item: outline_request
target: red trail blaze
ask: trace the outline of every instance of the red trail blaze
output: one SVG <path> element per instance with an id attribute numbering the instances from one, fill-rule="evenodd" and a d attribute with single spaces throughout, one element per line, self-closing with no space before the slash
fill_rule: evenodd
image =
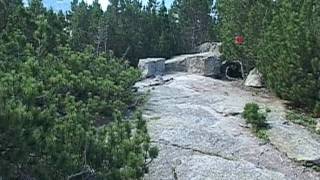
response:
<path id="1" fill-rule="evenodd" d="M 236 36 L 235 39 L 235 44 L 240 45 L 244 44 L 244 37 L 242 36 Z"/>

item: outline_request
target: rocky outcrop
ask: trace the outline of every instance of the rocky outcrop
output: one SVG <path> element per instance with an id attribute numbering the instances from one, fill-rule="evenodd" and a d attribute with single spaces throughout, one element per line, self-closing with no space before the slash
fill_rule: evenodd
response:
<path id="1" fill-rule="evenodd" d="M 215 156 L 209 156 L 198 154 L 196 154 L 184 159 L 180 166 L 176 167 L 176 171 L 178 179 L 196 179 L 200 180 L 205 179 L 228 180 L 248 180 L 252 179 L 267 180 L 276 180 L 285 179 L 285 175 L 278 172 L 266 169 L 258 168 L 253 164 L 248 162 L 239 160 L 240 161 L 234 161 Z"/>
<path id="2" fill-rule="evenodd" d="M 196 53 L 200 53 L 211 52 L 219 56 L 221 56 L 220 50 L 221 44 L 222 46 L 222 43 L 216 42 L 206 42 L 195 48 L 193 52 Z"/>
<path id="3" fill-rule="evenodd" d="M 173 72 L 185 72 L 206 76 L 217 76 L 221 74 L 220 69 L 222 64 L 220 59 L 217 55 L 217 54 L 210 52 L 206 52 L 208 53 L 191 54 L 178 56 L 168 60 L 165 62 L 165 66 L 166 72 L 172 73 Z"/>
<path id="4" fill-rule="evenodd" d="M 206 76 L 221 77 L 221 70 L 222 62 L 220 58 L 221 54 L 219 50 L 222 43 L 204 43 L 195 49 L 196 54 L 189 54 L 177 56 L 165 61 L 165 59 L 161 58 L 155 58 L 141 59 L 138 66 L 142 73 L 143 78 L 151 77 L 154 76 L 161 75 L 165 72 L 169 73 L 178 72 L 187 72 L 191 74 L 196 74 Z"/>
<path id="5" fill-rule="evenodd" d="M 295 179 L 299 180 L 310 179 L 320 179 L 320 173 L 305 167 L 297 161 L 317 163 L 320 152 L 319 136 L 314 135 L 297 125 L 288 123 L 285 119 L 285 107 L 280 100 L 270 95 L 255 93 L 239 88 L 240 83 L 223 81 L 192 74 L 179 73 L 164 76 L 165 79 L 174 79 L 162 85 L 150 87 L 141 85 L 139 91 L 146 92 L 150 90 L 150 98 L 143 113 L 148 125 L 148 130 L 152 142 L 159 147 L 160 151 L 159 157 L 150 164 L 150 172 L 145 176 L 145 180 L 164 179 L 190 179 L 195 180 L 210 179 L 214 180 L 226 179 L 243 180 L 270 179 Z M 271 129 L 267 132 L 270 137 L 271 143 L 266 144 L 256 138 L 246 126 L 241 116 L 245 103 L 256 102 L 262 107 L 267 107 L 271 109 L 268 119 Z M 137 84 L 146 84 L 144 81 Z"/>
<path id="6" fill-rule="evenodd" d="M 139 60 L 138 68 L 142 71 L 142 77 L 145 78 L 146 78 L 159 75 L 163 75 L 163 74 L 165 71 L 165 59 L 163 58 L 146 58 L 148 59 L 143 59 Z"/>
<path id="7" fill-rule="evenodd" d="M 244 85 L 248 87 L 252 87 L 259 88 L 263 87 L 262 76 L 262 74 L 255 68 L 252 70 L 251 70 L 245 81 Z"/>
<path id="8" fill-rule="evenodd" d="M 146 79 L 142 82 L 138 83 L 134 85 L 133 89 L 136 90 L 148 87 L 160 86 L 165 84 L 168 83 L 169 83 L 174 80 L 174 79 L 167 76 L 157 76 L 154 78 L 150 78 Z"/>
<path id="9" fill-rule="evenodd" d="M 307 164 L 311 164 L 320 165 L 320 144 L 319 139 L 314 138 L 314 135 L 306 129 L 299 126 L 282 124 L 278 121 L 272 123 L 273 128 L 269 130 L 268 134 L 270 138 L 272 144 L 277 147 L 280 151 L 285 152 L 289 158 L 302 163 Z"/>

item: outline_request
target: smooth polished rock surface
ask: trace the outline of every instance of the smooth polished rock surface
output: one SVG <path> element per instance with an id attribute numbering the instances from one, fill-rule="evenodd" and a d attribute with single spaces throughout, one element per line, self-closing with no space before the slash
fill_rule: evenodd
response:
<path id="1" fill-rule="evenodd" d="M 240 180 L 273 179 L 316 179 L 320 179 L 320 173 L 304 166 L 297 161 L 317 162 L 320 154 L 319 136 L 314 135 L 302 127 L 289 123 L 284 119 L 286 110 L 282 101 L 270 95 L 264 91 L 253 92 L 240 87 L 241 82 L 227 82 L 192 74 L 178 73 L 162 77 L 173 80 L 161 85 L 152 87 L 142 85 L 146 82 L 137 83 L 140 92 L 146 92 L 150 89 L 150 98 L 144 109 L 144 116 L 147 120 L 149 133 L 153 144 L 158 146 L 160 150 L 159 157 L 151 163 L 149 173 L 145 175 L 146 180 L 170 179 L 175 180 L 230 179 Z M 267 144 L 255 137 L 245 123 L 241 116 L 245 104 L 251 102 L 257 103 L 262 107 L 269 107 L 272 111 L 268 116 L 268 122 L 272 128 L 268 132 L 271 142 Z"/>

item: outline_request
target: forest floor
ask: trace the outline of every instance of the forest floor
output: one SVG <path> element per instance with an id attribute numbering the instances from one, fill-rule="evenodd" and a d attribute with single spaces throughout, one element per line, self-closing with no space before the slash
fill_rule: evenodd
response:
<path id="1" fill-rule="evenodd" d="M 192 74 L 178 73 L 164 76 L 163 79 L 174 79 L 162 85 L 150 86 L 153 80 L 149 78 L 136 84 L 142 92 L 150 92 L 148 101 L 144 108 L 144 116 L 147 120 L 149 133 L 154 144 L 158 146 L 160 150 L 159 157 L 151 164 L 149 173 L 145 175 L 145 180 L 193 180 L 214 179 L 221 180 L 226 179 L 242 180 L 257 179 L 261 180 L 282 179 L 320 179 L 320 172 L 308 166 L 313 165 L 320 166 L 320 137 L 308 131 L 307 129 L 286 120 L 287 110 L 283 102 L 269 93 L 265 90 L 255 90 L 242 88 L 240 81 L 230 82 Z M 258 139 L 247 125 L 241 115 L 245 104 L 255 102 L 263 108 L 268 108 L 272 111 L 266 116 L 271 129 L 267 130 L 268 142 Z"/>

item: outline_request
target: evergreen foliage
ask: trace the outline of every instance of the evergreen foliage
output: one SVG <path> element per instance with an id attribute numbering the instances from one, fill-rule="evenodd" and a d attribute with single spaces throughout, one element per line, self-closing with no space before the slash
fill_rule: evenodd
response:
<path id="1" fill-rule="evenodd" d="M 260 106 L 255 103 L 249 103 L 245 105 L 244 111 L 242 115 L 245 119 L 247 124 L 250 124 L 252 128 L 254 134 L 259 138 L 265 141 L 265 142 L 269 141 L 269 138 L 267 132 L 268 125 L 266 119 L 266 115 L 271 111 L 270 109 L 266 109 L 266 112 L 261 112 Z"/>
<path id="2" fill-rule="evenodd" d="M 147 132 L 146 123 L 142 118 L 141 112 L 129 119 L 124 117 L 124 113 L 135 103 L 136 96 L 132 91 L 132 86 L 140 77 L 140 72 L 129 65 L 125 60 L 104 52 L 97 53 L 91 41 L 94 36 L 88 32 L 95 31 L 93 26 L 84 27 L 82 23 L 84 19 L 69 15 L 74 21 L 66 21 L 66 16 L 60 12 L 56 13 L 43 7 L 41 0 L 30 1 L 30 5 L 25 7 L 20 0 L 14 1 L 4 1 L 7 16 L 3 19 L 5 23 L 0 32 L 0 179 L 87 179 L 91 177 L 99 179 L 140 179 L 147 170 L 148 163 L 158 155 L 158 149 L 150 146 L 150 139 Z M 80 6 L 84 12 L 88 10 L 94 14 L 101 14 L 99 5 L 95 3 L 89 7 L 84 3 L 74 3 L 73 8 Z M 94 24 L 102 23 L 94 18 L 87 22 Z M 82 27 L 89 31 L 81 31 Z M 79 30 L 76 26 L 82 26 Z"/>
<path id="3" fill-rule="evenodd" d="M 210 29 L 213 25 L 213 18 L 210 16 L 212 12 L 213 2 L 212 0 L 175 0 L 174 2 L 173 11 L 175 11 L 174 15 L 176 16 L 178 22 L 181 27 L 181 33 L 180 33 L 184 49 L 186 51 L 193 49 L 198 45 L 211 39 L 210 36 Z"/>
<path id="4" fill-rule="evenodd" d="M 253 103 L 247 103 L 244 109 L 243 116 L 246 120 L 246 123 L 251 124 L 254 130 L 258 131 L 259 130 L 267 127 L 266 118 L 266 114 L 260 112 L 260 108 L 257 104 Z"/>
<path id="5" fill-rule="evenodd" d="M 282 98 L 292 101 L 296 106 L 305 107 L 311 112 L 314 111 L 317 115 L 320 95 L 320 67 L 320 50 L 319 32 L 320 20 L 320 3 L 316 0 L 300 0 L 296 1 L 284 0 L 253 1 L 249 0 L 240 1 L 232 0 L 219 0 L 217 4 L 218 13 L 220 25 L 220 36 L 223 42 L 223 52 L 226 59 L 231 60 L 239 59 L 243 61 L 248 71 L 255 66 L 262 72 L 266 81 L 268 86 Z M 245 44 L 240 46 L 233 43 L 233 37 L 238 34 L 245 36 Z"/>
<path id="6" fill-rule="evenodd" d="M 270 22 L 272 12 L 273 2 L 272 0 L 259 0 L 255 1 L 247 0 L 240 1 L 236 0 L 217 0 L 216 7 L 217 5 L 217 10 L 219 25 L 220 38 L 223 43 L 222 46 L 222 50 L 224 57 L 228 60 L 232 61 L 237 60 L 241 60 L 245 67 L 246 72 L 250 69 L 255 66 L 257 57 L 257 51 L 260 47 L 263 34 L 265 30 Z M 246 42 L 242 45 L 236 45 L 234 42 L 236 36 L 243 36 Z"/>
<path id="7" fill-rule="evenodd" d="M 97 53 L 112 51 L 116 57 L 127 57 L 132 65 L 137 65 L 139 58 L 152 57 L 163 57 L 167 58 L 177 54 L 188 52 L 196 46 L 204 42 L 212 40 L 213 36 L 211 32 L 213 28 L 213 18 L 211 15 L 213 0 L 176 0 L 172 8 L 168 11 L 164 1 L 148 0 L 146 7 L 138 0 L 111 0 L 106 12 L 102 12 L 96 0 L 93 5 L 89 5 L 81 1 L 73 0 L 71 11 L 67 14 L 70 22 L 71 44 L 73 50 L 82 51 L 88 45 L 95 47 Z"/>
<path id="8" fill-rule="evenodd" d="M 319 61 L 320 55 L 319 51 L 320 46 L 319 42 L 316 42 L 317 38 L 312 30 L 313 26 L 320 22 L 312 21 L 316 15 L 315 7 L 320 5 L 317 1 L 307 0 L 299 2 L 285 1 L 278 2 L 277 7 L 278 11 L 274 12 L 274 16 L 271 23 L 266 32 L 263 44 L 264 45 L 259 52 L 258 65 L 259 68 L 265 76 L 268 84 L 279 96 L 285 99 L 292 100 L 296 105 L 314 107 L 317 101 L 319 101 L 320 77 Z"/>
<path id="9" fill-rule="evenodd" d="M 160 4 L 155 0 L 150 0 L 145 8 L 139 0 L 111 0 L 107 11 L 103 12 L 97 0 L 90 5 L 83 1 L 73 0 L 70 11 L 65 15 L 61 12 L 57 13 L 44 7 L 41 0 L 31 0 L 28 6 L 23 6 L 22 0 L 0 0 L 0 7 L 0 104 L 0 178 L 13 179 L 74 179 L 92 176 L 102 179 L 140 179 L 147 170 L 147 164 L 158 155 L 158 149 L 150 146 L 150 140 L 148 136 L 145 122 L 139 113 L 129 121 L 124 119 L 123 114 L 134 101 L 134 95 L 131 91 L 132 85 L 139 79 L 140 73 L 128 65 L 122 58 L 128 59 L 134 66 L 139 58 L 156 56 L 167 57 L 188 51 L 203 42 L 211 40 L 212 21 L 211 12 L 212 0 L 177 0 L 169 11 L 162 0 Z"/>

